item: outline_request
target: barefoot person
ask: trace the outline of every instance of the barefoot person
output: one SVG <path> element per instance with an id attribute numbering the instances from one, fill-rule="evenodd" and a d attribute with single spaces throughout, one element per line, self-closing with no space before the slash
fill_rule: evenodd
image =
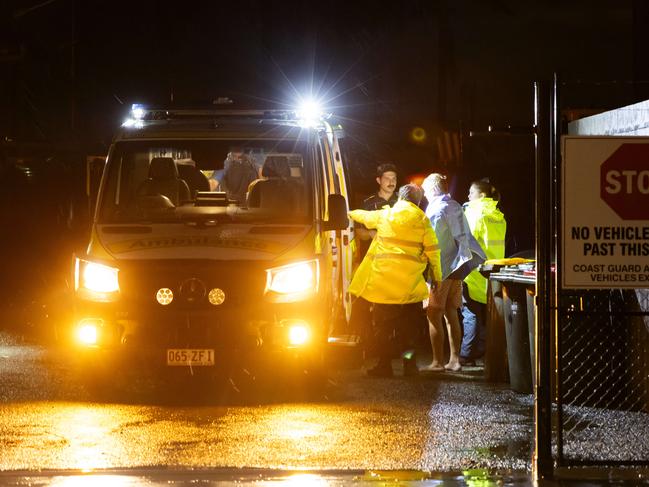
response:
<path id="1" fill-rule="evenodd" d="M 459 321 L 458 311 L 462 305 L 462 280 L 485 259 L 484 253 L 472 235 L 461 206 L 449 196 L 446 176 L 433 172 L 421 183 L 429 203 L 426 212 L 438 238 L 441 254 L 442 282 L 431 287 L 427 311 L 430 338 L 433 354 L 432 363 L 425 369 L 433 371 L 460 371 L 461 367 L 459 354 L 462 337 Z M 445 365 L 443 355 L 444 335 L 442 325 L 445 316 L 450 349 L 449 361 Z"/>

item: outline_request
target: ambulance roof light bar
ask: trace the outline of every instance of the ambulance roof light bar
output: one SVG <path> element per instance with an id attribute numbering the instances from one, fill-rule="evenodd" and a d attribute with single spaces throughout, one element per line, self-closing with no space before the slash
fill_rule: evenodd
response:
<path id="1" fill-rule="evenodd" d="M 131 105 L 130 117 L 123 123 L 124 127 L 142 128 L 143 122 L 190 118 L 225 118 L 229 117 L 236 118 L 255 118 L 265 121 L 296 121 L 302 126 L 315 126 L 318 122 L 332 118 L 332 113 L 323 113 L 315 103 L 306 103 L 297 109 L 281 109 L 261 110 L 210 108 L 190 108 L 148 107 L 144 104 L 136 103 Z"/>

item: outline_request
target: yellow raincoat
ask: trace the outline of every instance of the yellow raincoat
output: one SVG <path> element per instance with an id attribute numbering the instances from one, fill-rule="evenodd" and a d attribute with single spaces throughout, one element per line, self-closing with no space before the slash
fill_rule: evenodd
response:
<path id="1" fill-rule="evenodd" d="M 466 217 L 473 235 L 485 252 L 487 259 L 504 259 L 505 249 L 506 222 L 503 214 L 497 207 L 497 202 L 491 198 L 484 197 L 469 202 L 465 210 Z M 464 280 L 468 287 L 470 299 L 482 303 L 486 303 L 488 282 L 486 278 L 476 269 L 471 272 Z"/>
<path id="2" fill-rule="evenodd" d="M 403 304 L 420 302 L 428 297 L 428 290 L 423 276 L 427 263 L 430 263 L 433 279 L 441 282 L 440 252 L 437 238 L 429 220 L 425 213 L 413 203 L 400 199 L 392 208 L 387 207 L 377 211 L 354 210 L 349 213 L 350 218 L 365 225 L 369 229 L 377 229 L 377 235 L 373 240 L 367 253 L 355 274 L 349 289 L 350 293 L 374 303 L 391 304 Z"/>

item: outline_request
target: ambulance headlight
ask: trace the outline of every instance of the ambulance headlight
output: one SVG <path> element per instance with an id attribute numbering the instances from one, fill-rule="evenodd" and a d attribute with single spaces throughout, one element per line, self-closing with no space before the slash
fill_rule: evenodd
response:
<path id="1" fill-rule="evenodd" d="M 319 263 L 317 259 L 307 261 L 303 261 L 275 268 L 267 269 L 267 279 L 265 293 L 273 295 L 280 302 L 288 302 L 303 299 L 318 292 L 319 273 Z"/>
<path id="2" fill-rule="evenodd" d="M 84 297 L 97 301 L 110 301 L 114 300 L 119 292 L 118 273 L 118 269 L 113 267 L 77 258 L 75 260 L 75 290 Z"/>

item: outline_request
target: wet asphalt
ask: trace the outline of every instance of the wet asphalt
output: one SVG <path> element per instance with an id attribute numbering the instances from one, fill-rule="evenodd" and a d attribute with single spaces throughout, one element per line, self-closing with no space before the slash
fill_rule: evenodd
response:
<path id="1" fill-rule="evenodd" d="M 294 384 L 279 381 L 270 389 L 273 397 L 246 396 L 243 400 L 231 386 L 227 393 L 205 394 L 206 384 L 136 383 L 121 396 L 112 399 L 100 398 L 72 371 L 64 349 L 23 343 L 3 334 L 0 347 L 0 485 L 39 485 L 86 485 L 89 475 L 107 475 L 106 485 L 138 485 L 241 484 L 340 485 L 346 484 L 397 485 L 530 485 L 533 397 L 512 392 L 506 384 L 486 384 L 480 367 L 465 368 L 461 373 L 426 373 L 414 378 L 400 378 L 400 363 L 395 359 L 396 378 L 369 378 L 362 368 L 337 367 L 318 394 L 301 394 Z"/>

